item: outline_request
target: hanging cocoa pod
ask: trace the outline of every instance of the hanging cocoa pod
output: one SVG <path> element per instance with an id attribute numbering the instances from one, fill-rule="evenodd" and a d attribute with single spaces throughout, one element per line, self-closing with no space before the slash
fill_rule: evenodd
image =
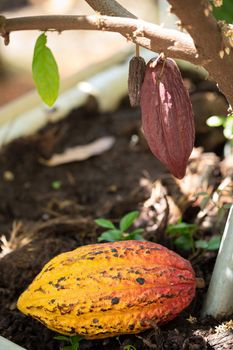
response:
<path id="1" fill-rule="evenodd" d="M 142 57 L 138 56 L 134 56 L 130 61 L 129 63 L 128 84 L 128 90 L 129 98 L 131 106 L 135 107 L 140 105 L 140 93 L 145 73 L 146 65 L 145 61 Z"/>
<path id="2" fill-rule="evenodd" d="M 174 60 L 163 57 L 161 54 L 158 58 L 150 60 L 147 65 L 144 79 L 141 90 L 141 103 L 142 124 L 145 137 L 152 152 L 170 171 L 176 177 L 180 179 L 184 177 L 189 157 L 191 153 L 194 144 L 195 134 L 194 118 L 191 103 L 188 92 L 185 87 L 178 67 Z"/>

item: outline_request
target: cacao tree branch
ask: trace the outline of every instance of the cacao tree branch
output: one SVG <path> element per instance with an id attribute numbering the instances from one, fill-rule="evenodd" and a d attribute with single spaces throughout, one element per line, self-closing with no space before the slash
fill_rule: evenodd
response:
<path id="1" fill-rule="evenodd" d="M 201 65 L 208 71 L 210 75 L 217 83 L 220 89 L 226 97 L 230 105 L 233 105 L 233 50 L 229 48 L 224 51 L 225 47 L 225 42 L 220 27 L 211 12 L 210 2 L 207 0 L 168 0 L 172 7 L 172 11 L 181 19 L 182 26 L 188 31 L 190 35 L 173 30 L 163 28 L 147 22 L 135 18 L 135 16 L 123 7 L 116 0 L 85 0 L 96 12 L 103 14 L 108 14 L 111 16 L 48 16 L 8 19 L 0 16 L 0 34 L 4 37 L 6 45 L 9 42 L 8 33 L 15 30 L 28 30 L 35 29 L 44 31 L 47 30 L 55 30 L 60 31 L 74 29 L 99 30 L 117 32 L 121 34 L 131 41 L 150 50 L 157 52 L 163 52 L 170 57 L 183 59 L 193 63 Z"/>
<path id="2" fill-rule="evenodd" d="M 137 17 L 126 9 L 115 0 L 85 0 L 98 14 L 110 16 L 120 17 L 133 18 L 137 18 Z M 136 43 L 141 46 L 147 48 L 148 48 L 148 40 L 149 39 L 140 37 L 139 39 L 138 37 Z M 121 34 L 124 35 L 127 39 L 127 35 Z"/>
<path id="3" fill-rule="evenodd" d="M 226 47 L 219 24 L 212 14 L 212 8 L 208 0 L 168 0 L 171 6 L 171 11 L 180 19 L 182 27 L 186 29 L 193 39 L 197 52 L 199 58 L 203 65 L 209 73 L 212 78 L 217 82 L 219 89 L 223 92 L 231 106 L 233 106 L 233 49 L 229 47 L 227 51 L 223 51 Z"/>
<path id="4" fill-rule="evenodd" d="M 85 0 L 96 12 L 102 15 L 119 17 L 138 18 L 130 12 L 117 2 L 118 1 L 112 0 Z"/>
<path id="5" fill-rule="evenodd" d="M 175 30 L 163 28 L 154 24 L 140 20 L 127 18 L 104 16 L 56 16 L 44 16 L 22 17 L 6 19 L 4 26 L 0 27 L 0 34 L 3 35 L 14 31 L 31 30 L 39 30 L 43 31 L 52 30 L 60 31 L 77 29 L 81 30 L 93 30 L 117 32 L 127 37 L 127 39 L 155 52 L 162 52 L 173 57 L 187 60 L 196 64 L 201 64 L 201 62 L 196 56 L 196 50 L 192 40 L 189 35 Z M 143 46 L 141 40 L 143 38 Z"/>

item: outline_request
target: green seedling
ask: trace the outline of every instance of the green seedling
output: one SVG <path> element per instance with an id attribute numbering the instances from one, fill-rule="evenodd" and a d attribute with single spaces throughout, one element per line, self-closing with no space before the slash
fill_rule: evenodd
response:
<path id="1" fill-rule="evenodd" d="M 178 247 L 184 250 L 189 250 L 191 249 L 194 253 L 195 249 L 213 250 L 218 250 L 220 245 L 221 239 L 221 235 L 216 235 L 212 237 L 209 241 L 203 240 L 196 240 L 194 239 L 194 235 L 198 229 L 198 225 L 194 224 L 189 224 L 184 222 L 180 219 L 177 224 L 174 224 L 168 225 L 166 233 L 171 236 L 173 239 L 174 244 Z"/>
<path id="2" fill-rule="evenodd" d="M 230 115 L 226 116 L 212 116 L 208 118 L 206 122 L 208 126 L 213 127 L 218 127 L 222 126 L 223 128 L 223 133 L 226 139 L 231 140 L 233 140 L 233 115 Z"/>
<path id="3" fill-rule="evenodd" d="M 221 237 L 220 235 L 216 235 L 212 237 L 211 237 L 209 241 L 203 240 L 199 240 L 195 241 L 195 247 L 211 251 L 212 250 L 218 250 L 220 246 L 221 241 Z"/>
<path id="4" fill-rule="evenodd" d="M 128 233 L 128 229 L 133 225 L 134 221 L 138 218 L 140 212 L 136 211 L 132 211 L 127 214 L 120 219 L 119 227 L 115 226 L 112 221 L 102 218 L 97 219 L 96 218 L 95 223 L 100 226 L 107 229 L 106 231 L 102 233 L 98 239 L 99 242 L 104 241 L 115 242 L 113 241 L 132 240 L 144 240 L 141 234 L 144 230 L 139 228 L 129 232 Z"/>
<path id="5" fill-rule="evenodd" d="M 60 349 L 63 350 L 78 350 L 80 345 L 80 341 L 83 339 L 82 337 L 78 335 L 72 336 L 71 337 L 67 336 L 57 335 L 59 336 L 55 336 L 54 339 L 67 342 L 69 345 L 62 346 Z"/>
<path id="6" fill-rule="evenodd" d="M 55 190 L 56 190 L 60 189 L 62 184 L 61 181 L 57 180 L 56 180 L 51 183 L 51 187 Z"/>
<path id="7" fill-rule="evenodd" d="M 137 350 L 135 346 L 134 348 L 134 346 L 129 344 L 129 345 L 124 346 L 123 349 L 124 350 Z"/>
<path id="8" fill-rule="evenodd" d="M 193 252 L 195 249 L 195 244 L 193 236 L 196 231 L 197 231 L 198 227 L 196 224 L 190 224 L 183 222 L 182 223 L 182 219 L 180 219 L 177 224 L 172 224 L 168 225 L 166 232 L 167 234 L 173 238 L 173 241 L 176 246 L 184 250 L 188 250 L 192 249 Z"/>

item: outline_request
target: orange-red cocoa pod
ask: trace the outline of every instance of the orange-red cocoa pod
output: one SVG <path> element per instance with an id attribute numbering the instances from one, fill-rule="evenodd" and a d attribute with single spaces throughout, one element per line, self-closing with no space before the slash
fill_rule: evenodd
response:
<path id="1" fill-rule="evenodd" d="M 142 124 L 145 137 L 152 152 L 170 171 L 176 177 L 180 179 L 184 177 L 189 157 L 192 151 L 194 143 L 195 133 L 194 119 L 191 102 L 187 91 L 185 87 L 178 67 L 173 59 L 160 57 L 153 59 L 148 62 L 141 91 L 141 103 Z"/>
<path id="2" fill-rule="evenodd" d="M 190 263 L 172 251 L 158 244 L 143 241 L 120 241 L 122 242 L 87 245 L 66 253 L 61 254 L 49 261 L 24 293 L 20 296 L 17 306 L 22 312 L 35 318 L 51 329 L 63 334 L 70 335 L 79 334 L 86 338 L 103 338 L 128 333 L 136 333 L 149 328 L 155 323 L 162 324 L 175 318 L 192 300 L 195 294 L 196 282 L 195 275 Z"/>

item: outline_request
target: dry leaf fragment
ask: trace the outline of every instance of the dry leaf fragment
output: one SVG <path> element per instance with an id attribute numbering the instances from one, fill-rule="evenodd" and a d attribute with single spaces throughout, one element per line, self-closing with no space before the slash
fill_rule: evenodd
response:
<path id="1" fill-rule="evenodd" d="M 87 159 L 93 156 L 99 155 L 106 151 L 108 151 L 112 147 L 115 142 L 115 138 L 111 136 L 105 136 L 107 137 L 102 137 L 88 144 L 84 145 L 76 146 L 65 150 L 64 153 L 58 154 L 54 154 L 49 160 L 41 159 L 40 161 L 44 164 L 48 166 L 56 166 L 76 161 L 82 161 Z"/>

